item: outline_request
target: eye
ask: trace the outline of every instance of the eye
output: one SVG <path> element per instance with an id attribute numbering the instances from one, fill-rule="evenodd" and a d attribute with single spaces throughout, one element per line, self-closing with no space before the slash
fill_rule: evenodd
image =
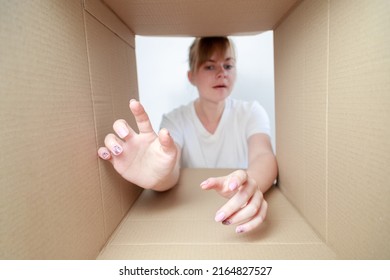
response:
<path id="1" fill-rule="evenodd" d="M 232 64 L 225 64 L 224 67 L 225 70 L 230 70 L 234 68 L 234 65 Z"/>
<path id="2" fill-rule="evenodd" d="M 215 69 L 214 65 L 205 65 L 204 69 L 205 68 L 207 70 L 214 70 Z"/>

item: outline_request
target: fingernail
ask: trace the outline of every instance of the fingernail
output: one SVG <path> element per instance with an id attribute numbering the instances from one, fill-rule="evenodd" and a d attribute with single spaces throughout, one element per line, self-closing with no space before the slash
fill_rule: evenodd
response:
<path id="1" fill-rule="evenodd" d="M 118 155 L 122 153 L 123 149 L 119 146 L 115 145 L 113 148 L 113 151 L 114 155 Z"/>
<path id="2" fill-rule="evenodd" d="M 243 226 L 238 226 L 236 229 L 236 233 L 241 233 L 245 232 L 245 230 Z"/>
<path id="3" fill-rule="evenodd" d="M 103 152 L 101 155 L 102 158 L 104 159 L 108 159 L 110 156 L 111 155 L 107 152 Z"/>
<path id="4" fill-rule="evenodd" d="M 124 138 L 128 135 L 129 132 L 126 128 L 122 127 L 124 128 L 119 128 L 117 132 L 119 136 L 119 137 Z"/>
<path id="5" fill-rule="evenodd" d="M 231 220 L 227 219 L 223 221 L 222 224 L 226 225 L 230 225 L 231 224 Z"/>
<path id="6" fill-rule="evenodd" d="M 261 223 L 265 222 L 264 221 L 263 215 L 262 217 L 261 215 L 259 216 L 260 222 Z"/>
<path id="7" fill-rule="evenodd" d="M 224 220 L 225 218 L 225 213 L 223 212 L 218 212 L 215 217 L 215 221 L 218 222 L 220 222 Z"/>
<path id="8" fill-rule="evenodd" d="M 203 181 L 200 185 L 202 188 L 208 184 L 208 180 L 204 180 L 206 181 Z"/>
<path id="9" fill-rule="evenodd" d="M 230 182 L 229 184 L 229 188 L 231 191 L 235 190 L 238 186 L 236 182 Z"/>

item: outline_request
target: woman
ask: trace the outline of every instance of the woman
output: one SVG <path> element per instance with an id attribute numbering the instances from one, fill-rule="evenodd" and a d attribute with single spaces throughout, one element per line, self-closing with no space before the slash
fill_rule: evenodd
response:
<path id="1" fill-rule="evenodd" d="M 237 225 L 236 233 L 248 232 L 259 226 L 265 219 L 268 206 L 263 196 L 273 183 L 277 175 L 277 164 L 272 149 L 269 133 L 269 119 L 263 108 L 256 102 L 250 103 L 229 98 L 236 80 L 236 58 L 232 42 L 226 37 L 205 37 L 196 39 L 189 50 L 190 69 L 188 73 L 189 80 L 198 90 L 199 96 L 194 102 L 176 109 L 163 117 L 162 128 L 157 135 L 153 130 L 149 119 L 142 105 L 135 100 L 131 100 L 129 105 L 139 128 L 138 134 L 123 120 L 117 120 L 114 124 L 114 130 L 119 137 L 113 134 L 106 135 L 104 147 L 99 148 L 98 154 L 102 159 L 110 161 L 116 170 L 127 180 L 147 189 L 162 191 L 172 188 L 178 181 L 181 167 L 237 168 L 237 170 L 226 176 L 208 179 L 200 184 L 201 188 L 206 190 L 213 189 L 229 200 L 216 212 L 215 221 L 228 225 Z"/>

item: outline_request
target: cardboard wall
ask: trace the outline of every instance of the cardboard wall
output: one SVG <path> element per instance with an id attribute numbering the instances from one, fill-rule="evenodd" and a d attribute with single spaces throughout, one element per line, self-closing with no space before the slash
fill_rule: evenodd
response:
<path id="1" fill-rule="evenodd" d="M 390 147 L 388 143 L 390 136 L 390 39 L 389 1 L 353 1 L 324 1 L 304 1 L 275 31 L 276 121 L 277 131 L 276 135 L 281 189 L 329 245 L 343 258 L 390 258 L 390 187 Z"/>
<path id="2" fill-rule="evenodd" d="M 84 10 L 82 1 L 2 1 L 0 13 L 0 129 L 1 133 L 0 144 L 2 148 L 0 160 L 0 259 L 94 259 L 140 192 L 138 188 L 124 183 L 107 165 L 100 165 L 96 155 L 97 146 L 102 144 L 103 136 L 110 131 L 113 120 L 126 112 L 129 98 L 137 96 L 135 66 L 134 46 L 119 37 L 124 32 L 128 38 L 135 38 L 128 29 L 114 16 L 104 24 Z"/>
<path id="3" fill-rule="evenodd" d="M 96 150 L 103 142 L 104 135 L 112 131 L 112 121 L 129 113 L 127 107 L 129 98 L 138 97 L 136 80 L 133 30 L 142 29 L 147 35 L 155 31 L 156 26 L 166 27 L 162 32 L 179 35 L 180 27 L 175 21 L 183 15 L 189 16 L 186 4 L 175 10 L 158 10 L 155 18 L 133 14 L 137 21 L 126 26 L 101 0 L 80 0 L 60 1 L 44 0 L 40 1 L 2 1 L 0 12 L 0 148 L 0 259 L 74 259 L 95 258 L 140 193 L 140 189 L 126 183 L 115 174 L 109 164 L 104 164 L 97 159 Z M 342 258 L 390 258 L 390 187 L 390 145 L 390 109 L 390 46 L 390 6 L 386 0 L 365 1 L 329 0 L 302 1 L 286 18 L 284 14 L 296 1 L 272 1 L 277 9 L 283 8 L 271 21 L 281 21 L 275 30 L 276 130 L 277 153 L 280 170 L 280 186 L 284 193 L 328 245 Z M 269 1 L 244 1 L 251 12 L 251 20 L 230 32 L 261 32 L 260 28 L 249 29 L 257 10 L 267 9 Z M 198 32 L 204 24 L 190 30 L 182 30 L 183 34 Z M 238 8 L 233 4 L 225 7 L 234 11 Z M 206 26 L 210 34 L 219 31 Z M 225 22 L 222 16 L 216 26 Z M 141 15 L 145 7 L 139 6 Z"/>

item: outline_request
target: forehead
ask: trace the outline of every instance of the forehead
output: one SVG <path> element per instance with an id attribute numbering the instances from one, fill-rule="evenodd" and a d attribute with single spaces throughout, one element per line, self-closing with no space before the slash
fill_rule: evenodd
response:
<path id="1" fill-rule="evenodd" d="M 234 61 L 235 59 L 234 53 L 232 49 L 231 48 L 227 48 L 226 51 L 219 51 L 217 50 L 213 52 L 211 56 L 206 60 L 208 61 Z"/>

